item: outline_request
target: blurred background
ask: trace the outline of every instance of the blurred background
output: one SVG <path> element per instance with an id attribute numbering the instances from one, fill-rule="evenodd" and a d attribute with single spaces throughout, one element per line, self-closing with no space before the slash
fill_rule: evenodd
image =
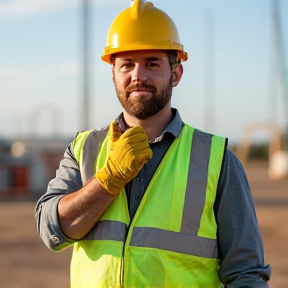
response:
<path id="1" fill-rule="evenodd" d="M 69 287 L 69 265 L 71 250 L 54 254 L 44 246 L 36 232 L 33 213 L 36 201 L 46 190 L 48 182 L 53 177 L 67 145 L 71 142 L 78 131 L 102 127 L 110 123 L 122 111 L 111 79 L 111 67 L 100 59 L 106 43 L 106 37 L 109 26 L 118 13 L 129 6 L 132 1 L 124 0 L 0 0 L 0 219 L 1 238 L 0 243 L 0 288 L 21 287 Z M 229 138 L 229 147 L 240 159 L 244 166 L 251 186 L 265 249 L 266 262 L 272 265 L 271 287 L 288 287 L 288 235 L 283 224 L 288 220 L 288 20 L 288 0 L 200 0 L 152 0 L 155 6 L 169 14 L 178 28 L 182 44 L 189 55 L 188 61 L 184 63 L 184 74 L 180 84 L 174 89 L 172 103 L 179 111 L 184 121 L 199 129 Z"/>

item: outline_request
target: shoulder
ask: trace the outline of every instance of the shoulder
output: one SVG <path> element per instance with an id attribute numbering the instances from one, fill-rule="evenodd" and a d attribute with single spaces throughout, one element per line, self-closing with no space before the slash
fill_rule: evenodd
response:
<path id="1" fill-rule="evenodd" d="M 89 130 L 78 132 L 74 139 L 70 145 L 70 148 L 74 155 L 76 159 L 80 159 L 81 151 L 82 153 L 83 148 L 87 146 L 92 147 L 98 146 L 102 143 L 106 136 L 109 130 L 109 126 L 106 126 L 101 129 L 97 129 Z"/>
<path id="2" fill-rule="evenodd" d="M 246 173 L 241 162 L 233 152 L 227 148 L 225 150 L 222 167 L 219 180 L 218 187 L 218 196 L 223 197 L 225 194 L 228 198 L 238 197 L 235 195 L 245 195 L 250 193 L 250 189 Z"/>
<path id="3" fill-rule="evenodd" d="M 91 138 L 96 138 L 102 135 L 106 136 L 107 132 L 108 134 L 109 126 L 106 126 L 100 129 L 95 129 L 83 131 L 78 132 L 75 137 L 73 141 L 72 142 L 73 150 L 75 147 L 75 146 L 80 144 L 82 146 L 88 137 Z"/>
<path id="4" fill-rule="evenodd" d="M 223 169 L 225 173 L 226 170 L 232 170 L 230 169 L 237 170 L 240 172 L 245 173 L 244 169 L 242 164 L 236 155 L 227 147 L 226 148 L 224 152 L 223 165 L 222 171 Z"/>

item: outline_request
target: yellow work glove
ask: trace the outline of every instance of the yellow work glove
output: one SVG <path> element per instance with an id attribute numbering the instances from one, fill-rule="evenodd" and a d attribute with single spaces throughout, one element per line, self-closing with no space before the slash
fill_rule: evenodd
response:
<path id="1" fill-rule="evenodd" d="M 107 159 L 103 168 L 96 173 L 96 177 L 100 183 L 106 190 L 112 194 L 118 194 L 123 187 L 137 175 L 148 160 L 152 158 L 152 151 L 149 145 L 148 138 L 143 128 L 139 126 L 129 129 L 121 135 L 121 131 L 116 121 L 111 123 L 109 133 L 110 133 L 109 142 L 109 150 Z"/>

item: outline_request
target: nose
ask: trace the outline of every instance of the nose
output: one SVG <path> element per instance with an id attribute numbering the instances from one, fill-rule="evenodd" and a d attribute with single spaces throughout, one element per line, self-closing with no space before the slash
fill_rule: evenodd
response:
<path id="1" fill-rule="evenodd" d="M 136 63 L 132 72 L 131 79 L 132 82 L 143 82 L 147 81 L 147 79 L 146 70 L 144 66 L 138 63 Z"/>

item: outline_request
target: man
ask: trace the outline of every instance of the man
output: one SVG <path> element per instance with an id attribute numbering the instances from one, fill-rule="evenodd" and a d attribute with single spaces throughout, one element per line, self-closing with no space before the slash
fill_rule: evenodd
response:
<path id="1" fill-rule="evenodd" d="M 171 107 L 172 90 L 180 82 L 183 71 L 182 61 L 186 61 L 188 56 L 180 42 L 176 26 L 169 16 L 149 3 L 135 0 L 130 8 L 125 10 L 116 17 L 109 30 L 107 44 L 102 59 L 112 65 L 112 75 L 118 98 L 123 107 L 123 113 L 107 127 L 101 130 L 80 132 L 67 149 L 55 178 L 50 182 L 46 193 L 38 202 L 35 211 L 38 231 L 46 245 L 53 250 L 59 251 L 74 245 L 71 267 L 71 287 L 204 287 L 256 287 L 268 287 L 267 282 L 270 276 L 270 266 L 264 266 L 263 247 L 250 190 L 245 174 L 239 161 L 226 147 L 226 139 L 199 131 L 183 123 L 177 110 Z"/>

